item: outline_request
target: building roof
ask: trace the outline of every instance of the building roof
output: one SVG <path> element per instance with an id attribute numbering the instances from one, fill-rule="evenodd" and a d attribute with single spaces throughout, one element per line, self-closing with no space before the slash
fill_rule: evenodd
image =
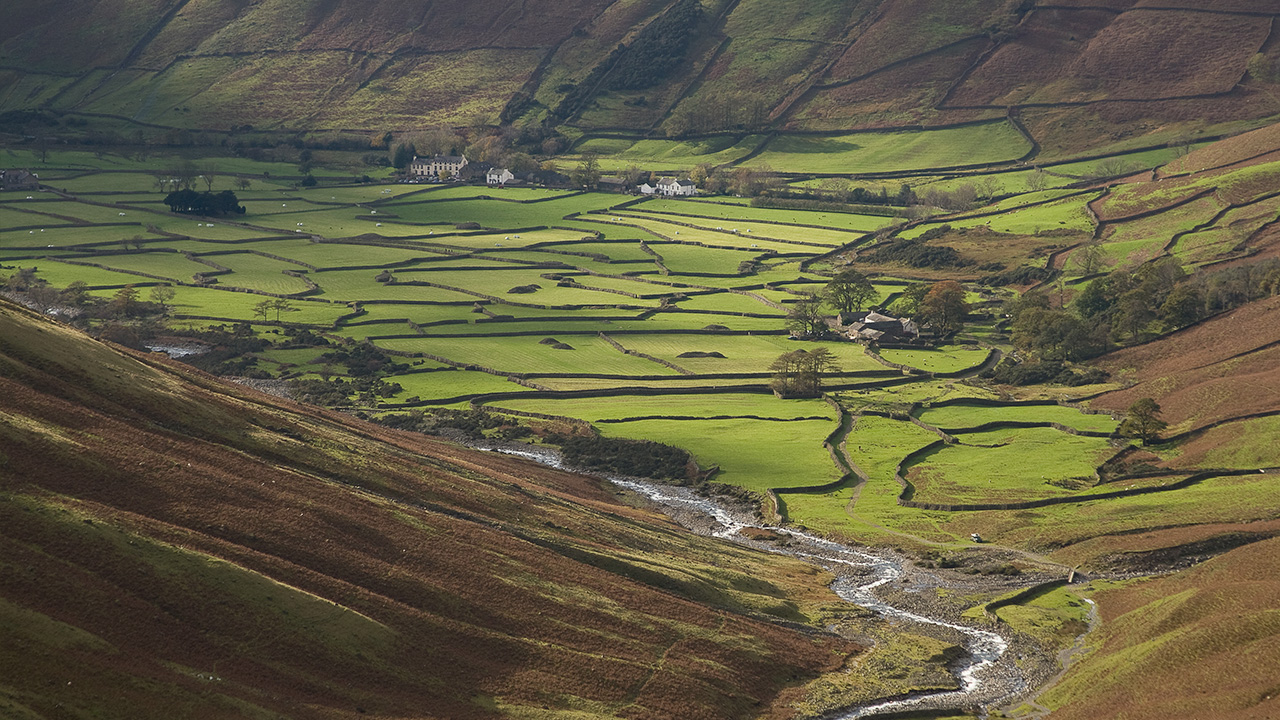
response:
<path id="1" fill-rule="evenodd" d="M 454 164 L 465 163 L 466 159 L 465 156 L 445 155 L 437 155 L 430 158 L 425 158 L 415 157 L 413 162 Z"/>

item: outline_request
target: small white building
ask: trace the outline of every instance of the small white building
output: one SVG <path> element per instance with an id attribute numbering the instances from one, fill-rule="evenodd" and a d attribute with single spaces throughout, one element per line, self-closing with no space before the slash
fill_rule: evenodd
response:
<path id="1" fill-rule="evenodd" d="M 674 197 L 681 196 L 693 196 L 697 194 L 697 189 L 694 183 L 690 180 L 678 180 L 674 178 L 662 178 L 657 182 L 656 189 L 657 194 Z"/>
<path id="2" fill-rule="evenodd" d="M 437 155 L 430 158 L 423 158 L 415 157 L 408 167 L 408 172 L 410 176 L 419 178 L 455 176 L 469 163 L 465 155 L 456 156 L 446 155 Z"/>
<path id="3" fill-rule="evenodd" d="M 647 182 L 638 186 L 639 192 L 644 195 L 653 195 L 657 193 L 657 188 L 653 185 Z"/>
<path id="4" fill-rule="evenodd" d="M 515 176 L 509 169 L 496 167 L 490 169 L 486 174 L 486 180 L 487 184 L 492 186 L 503 185 L 514 180 Z"/>

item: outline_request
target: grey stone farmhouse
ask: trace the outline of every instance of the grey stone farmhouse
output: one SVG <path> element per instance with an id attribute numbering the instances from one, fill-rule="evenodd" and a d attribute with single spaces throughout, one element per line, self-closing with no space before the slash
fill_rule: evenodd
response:
<path id="1" fill-rule="evenodd" d="M 430 158 L 423 158 L 415 157 L 408 167 L 408 173 L 411 177 L 424 178 L 441 178 L 457 176 L 462 169 L 467 166 L 468 161 L 465 155 L 437 155 Z"/>
<path id="2" fill-rule="evenodd" d="M 39 176 L 25 170 L 0 170 L 0 190 L 35 190 L 39 188 Z"/>

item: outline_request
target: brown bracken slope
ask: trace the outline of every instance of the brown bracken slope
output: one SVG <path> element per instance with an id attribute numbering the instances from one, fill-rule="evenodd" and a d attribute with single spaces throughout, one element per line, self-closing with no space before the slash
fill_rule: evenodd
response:
<path id="1" fill-rule="evenodd" d="M 1112 353 L 1098 363 L 1121 380 L 1133 381 L 1133 386 L 1104 395 L 1093 401 L 1093 406 L 1121 412 L 1139 398 L 1151 397 L 1160 404 L 1163 417 L 1174 432 L 1198 429 L 1215 422 L 1280 410 L 1280 296 L 1254 302 L 1158 340 Z"/>
<path id="2" fill-rule="evenodd" d="M 1108 590 L 1098 594 L 1103 623 L 1091 644 L 1094 649 L 1041 701 L 1057 710 L 1050 716 L 1056 720 L 1086 720 L 1123 717 L 1129 720 L 1163 720 L 1169 718 L 1258 720 L 1280 717 L 1280 693 L 1275 672 L 1280 663 L 1280 615 L 1275 606 L 1280 589 L 1280 539 L 1273 539 L 1244 546 L 1184 572 L 1157 580 Z"/>
<path id="3" fill-rule="evenodd" d="M 711 719 L 765 714 L 788 684 L 839 666 L 857 647 L 830 636 L 784 628 L 770 619 L 804 620 L 800 607 L 828 599 L 823 574 L 806 565 L 688 535 L 651 511 L 629 507 L 598 481 L 447 445 L 233 387 L 169 361 L 128 353 L 6 304 L 0 306 L 0 718 L 349 717 L 479 718 L 505 716 L 512 707 L 575 709 L 600 717 Z"/>

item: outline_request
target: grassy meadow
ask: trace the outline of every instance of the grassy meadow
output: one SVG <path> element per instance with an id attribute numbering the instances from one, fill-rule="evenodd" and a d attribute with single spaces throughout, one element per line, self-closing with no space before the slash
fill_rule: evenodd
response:
<path id="1" fill-rule="evenodd" d="M 1043 255 L 1096 231 L 1089 206 L 1105 219 L 1099 238 L 1104 267 L 1123 267 L 1169 250 L 1187 265 L 1213 261 L 1235 240 L 1270 223 L 1280 202 L 1257 191 L 1269 167 L 1221 173 L 1230 210 L 1214 197 L 1186 199 L 1210 186 L 1202 177 L 1177 178 L 1155 188 L 1139 178 L 1108 190 L 1025 186 L 1030 169 L 971 177 L 1006 194 L 967 211 L 918 221 L 832 210 L 754 208 L 746 197 L 648 198 L 525 187 L 499 189 L 459 185 L 351 184 L 329 179 L 308 190 L 286 180 L 294 166 L 222 157 L 204 161 L 216 192 L 252 175 L 251 187 L 240 191 L 246 215 L 212 220 L 168 213 L 154 179 L 173 159 L 56 151 L 47 174 L 67 190 L 0 195 L 0 278 L 27 268 L 57 289 L 82 280 L 93 296 L 109 299 L 131 284 L 144 300 L 157 285 L 173 286 L 170 323 L 179 331 L 235 324 L 272 343 L 244 367 L 282 378 L 353 378 L 344 364 L 320 357 L 336 348 L 374 347 L 399 365 L 386 379 L 395 385 L 379 397 L 348 392 L 347 410 L 364 413 L 446 406 L 464 411 L 472 400 L 494 413 L 534 413 L 586 421 L 608 436 L 659 441 L 685 448 L 703 468 L 719 467 L 717 480 L 760 492 L 779 488 L 778 507 L 789 520 L 829 534 L 872 543 L 957 543 L 976 530 L 1021 547 L 1086 542 L 1092 528 L 1130 528 L 1121 511 L 1154 503 L 1128 497 L 1055 506 L 1030 513 L 950 513 L 899 506 L 901 468 L 916 502 L 973 503 L 1036 501 L 1117 489 L 1100 485 L 1095 469 L 1124 443 L 1110 438 L 1119 421 L 1070 406 L 997 399 L 992 389 L 968 380 L 995 350 L 1011 350 L 1008 331 L 994 319 L 973 319 L 965 342 L 932 348 L 868 348 L 849 342 L 798 343 L 786 337 L 786 315 L 803 293 L 818 291 L 871 232 L 906 240 L 950 224 L 929 243 L 950 246 L 975 263 L 1014 259 L 1044 265 Z M 1026 151 L 1020 135 L 1003 121 L 923 132 L 767 139 L 755 136 L 689 141 L 582 139 L 573 152 L 599 152 L 609 163 L 659 169 L 739 160 L 766 143 L 748 163 L 821 173 L 921 168 L 913 187 L 953 188 L 967 178 L 928 173 L 928 167 L 1012 159 Z M 821 346 L 831 351 L 841 374 L 830 378 L 833 403 L 778 399 L 768 390 L 770 364 L 783 353 Z M 1263 461 L 1251 441 L 1275 423 L 1260 419 L 1219 431 L 1232 439 L 1206 457 L 1224 466 Z M 1193 509 L 1190 498 L 1244 481 L 1223 478 L 1155 498 L 1178 517 L 1225 518 L 1229 510 Z M 875 278 L 872 305 L 892 301 L 911 282 L 940 276 L 890 264 Z M 329 345 L 294 347 L 289 338 L 304 327 Z M 911 455 L 942 436 L 957 440 L 923 455 Z M 278 316 L 260 305 L 277 297 L 291 306 Z M 1150 165 L 1168 155 L 1152 151 L 1128 160 Z M 1127 215 L 1162 204 L 1168 211 L 1130 219 Z M 1249 484 L 1251 496 L 1270 507 L 1259 487 Z M 1096 167 L 1049 167 L 1084 174 Z M 834 260 L 809 262 L 835 249 Z M 831 178 L 805 185 L 832 188 Z"/>

